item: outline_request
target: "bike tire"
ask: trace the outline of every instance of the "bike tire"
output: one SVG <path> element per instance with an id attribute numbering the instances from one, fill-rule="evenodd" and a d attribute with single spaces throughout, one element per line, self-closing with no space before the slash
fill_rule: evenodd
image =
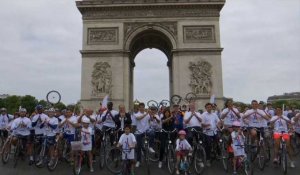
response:
<path id="1" fill-rule="evenodd" d="M 174 95 L 171 97 L 171 101 L 172 105 L 179 105 L 181 103 L 182 99 L 182 97 L 178 95 Z"/>
<path id="2" fill-rule="evenodd" d="M 264 146 L 260 146 L 259 151 L 257 156 L 258 158 L 258 166 L 261 171 L 263 171 L 265 167 L 266 161 L 266 156 L 267 154 L 265 149 Z"/>
<path id="3" fill-rule="evenodd" d="M 205 169 L 206 158 L 206 154 L 205 150 L 201 144 L 200 146 L 198 146 L 193 157 L 195 171 L 197 175 L 199 175 L 203 174 L 203 173 Z"/>
<path id="4" fill-rule="evenodd" d="M 228 166 L 229 162 L 228 159 L 229 161 L 229 156 L 228 152 L 226 148 L 226 144 L 223 140 L 223 142 L 219 143 L 220 144 L 221 154 L 222 158 L 221 156 L 223 168 L 225 172 L 228 172 L 228 168 L 229 170 Z"/>
<path id="5" fill-rule="evenodd" d="M 99 166 L 99 167 L 101 170 L 104 169 L 105 165 L 105 159 L 106 155 L 104 142 L 101 142 L 100 151 Z"/>
<path id="6" fill-rule="evenodd" d="M 51 172 L 55 170 L 58 164 L 59 157 L 58 156 L 58 148 L 59 144 L 57 142 L 54 146 L 54 151 L 55 157 L 56 158 L 52 159 L 53 163 L 51 167 L 48 163 L 47 166 L 48 170 Z"/>
<path id="7" fill-rule="evenodd" d="M 118 148 L 114 147 L 110 149 L 107 153 L 105 161 L 106 161 L 106 167 L 111 173 L 116 174 L 121 172 L 122 170 L 122 150 Z"/>
<path id="8" fill-rule="evenodd" d="M 176 160 L 175 152 L 173 147 L 171 146 L 168 147 L 167 160 L 167 164 L 169 173 L 172 174 L 175 172 Z"/>
<path id="9" fill-rule="evenodd" d="M 288 168 L 287 161 L 288 163 L 287 157 L 287 153 L 285 148 L 284 150 L 283 148 L 281 157 L 282 161 L 281 159 L 282 166 L 282 170 L 284 174 L 285 175 L 287 174 L 287 166 Z"/>
<path id="10" fill-rule="evenodd" d="M 11 148 L 10 143 L 11 145 L 11 139 L 7 139 L 3 145 L 2 150 L 1 159 L 3 164 L 7 164 L 9 160 L 9 157 L 11 152 Z"/>
<path id="11" fill-rule="evenodd" d="M 82 166 L 82 155 L 81 157 L 80 153 L 77 153 L 74 163 L 73 170 L 73 174 L 76 175 L 80 175 Z"/>
<path id="12" fill-rule="evenodd" d="M 21 145 L 19 144 L 21 144 L 19 140 L 15 149 L 14 157 L 13 162 L 13 168 L 16 168 L 18 161 L 20 153 L 21 149 L 20 151 L 21 147 L 20 148 Z"/>
<path id="13" fill-rule="evenodd" d="M 61 95 L 58 91 L 52 90 L 53 91 L 49 91 L 46 96 L 47 102 L 53 105 L 58 104 L 61 100 Z M 57 102 L 53 103 L 52 103 L 50 99 L 50 94 L 53 93 L 54 93 L 58 95 L 58 99 Z"/>
<path id="14" fill-rule="evenodd" d="M 251 162 L 251 161 L 248 157 L 243 163 L 243 169 L 244 167 L 243 174 L 246 175 L 253 175 L 254 174 L 253 165 Z"/>
<path id="15" fill-rule="evenodd" d="M 44 159 L 46 148 L 46 146 L 44 145 L 42 145 L 41 150 L 39 156 L 39 161 L 42 161 L 41 164 L 37 164 L 36 162 L 35 166 L 38 168 L 43 168 L 44 166 L 44 161 L 45 157 Z"/>
<path id="16" fill-rule="evenodd" d="M 155 151 L 155 153 L 150 153 L 148 154 L 149 156 L 150 161 L 155 162 L 157 162 L 159 160 L 160 148 L 160 142 L 157 140 L 155 140 L 154 143 L 155 146 L 153 148 Z"/>

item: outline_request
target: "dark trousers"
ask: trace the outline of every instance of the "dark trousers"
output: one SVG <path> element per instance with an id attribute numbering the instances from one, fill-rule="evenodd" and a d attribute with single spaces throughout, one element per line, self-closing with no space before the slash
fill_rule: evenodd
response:
<path id="1" fill-rule="evenodd" d="M 144 133 L 142 134 L 136 134 L 137 148 L 136 146 L 137 161 L 141 161 L 141 152 L 143 147 L 143 143 Z"/>

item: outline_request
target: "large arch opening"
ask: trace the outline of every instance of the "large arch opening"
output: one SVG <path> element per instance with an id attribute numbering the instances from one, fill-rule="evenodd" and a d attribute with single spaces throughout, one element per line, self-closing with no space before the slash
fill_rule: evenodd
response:
<path id="1" fill-rule="evenodd" d="M 137 34 L 131 39 L 129 47 L 130 71 L 130 99 L 132 102 L 136 99 L 146 102 L 151 99 L 158 101 L 164 99 L 169 100 L 172 93 L 172 85 L 173 81 L 172 74 L 172 56 L 173 44 L 168 36 L 159 30 L 155 30 L 152 28 L 141 31 Z M 158 83 L 158 81 L 162 83 L 159 85 L 154 85 Z M 148 87 L 144 86 L 150 86 L 151 83 L 154 86 Z M 143 81 L 148 83 L 142 83 Z M 141 67 L 134 67 L 139 66 Z"/>

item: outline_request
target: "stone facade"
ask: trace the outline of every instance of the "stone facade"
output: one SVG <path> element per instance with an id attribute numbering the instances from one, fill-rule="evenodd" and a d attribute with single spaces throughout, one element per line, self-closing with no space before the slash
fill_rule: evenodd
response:
<path id="1" fill-rule="evenodd" d="M 84 107 L 90 107 L 96 109 L 99 103 L 106 94 L 110 94 L 110 99 L 117 105 L 122 103 L 126 105 L 127 109 L 132 107 L 133 99 L 133 83 L 134 58 L 140 51 L 146 48 L 156 48 L 165 53 L 168 58 L 168 65 L 170 72 L 170 96 L 177 94 L 183 97 L 188 93 L 193 92 L 197 95 L 198 108 L 202 108 L 205 103 L 209 101 L 210 95 L 214 94 L 219 104 L 223 103 L 223 93 L 222 76 L 221 55 L 222 49 L 220 45 L 219 16 L 225 0 L 122 0 L 83 0 L 76 2 L 78 8 L 82 15 L 83 23 L 83 49 L 81 50 L 82 58 L 82 73 L 81 102 Z"/>

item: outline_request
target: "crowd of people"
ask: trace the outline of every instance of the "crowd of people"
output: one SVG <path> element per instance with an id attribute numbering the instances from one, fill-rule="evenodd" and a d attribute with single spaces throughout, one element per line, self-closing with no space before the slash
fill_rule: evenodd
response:
<path id="1" fill-rule="evenodd" d="M 53 145 L 60 139 L 65 139 L 70 143 L 80 138 L 82 145 L 82 151 L 88 152 L 90 172 L 94 172 L 93 165 L 95 143 L 95 138 L 103 135 L 105 131 L 112 129 L 119 132 L 119 141 L 116 145 L 124 150 L 130 150 L 127 159 L 132 160 L 132 167 L 140 168 L 142 155 L 143 140 L 146 135 L 149 137 L 149 152 L 155 153 L 155 138 L 160 141 L 158 168 L 162 168 L 165 151 L 165 147 L 168 135 L 163 132 L 158 132 L 162 129 L 166 131 L 178 131 L 171 136 L 174 141 L 177 161 L 176 174 L 179 174 L 178 165 L 181 158 L 187 156 L 193 152 L 193 139 L 195 136 L 195 131 L 201 131 L 205 136 L 205 149 L 207 161 L 205 166 L 210 167 L 211 151 L 212 143 L 218 141 L 217 131 L 227 131 L 231 137 L 230 146 L 234 155 L 233 161 L 236 161 L 238 157 L 245 156 L 245 150 L 235 145 L 243 145 L 245 137 L 243 130 L 247 128 L 252 139 L 253 145 L 257 144 L 259 140 L 259 136 L 266 137 L 272 137 L 274 140 L 274 163 L 278 163 L 278 154 L 280 139 L 282 137 L 286 140 L 288 153 L 290 160 L 290 167 L 294 168 L 295 164 L 290 139 L 290 133 L 294 133 L 300 139 L 300 113 L 294 112 L 292 116 L 289 111 L 284 111 L 279 107 L 274 109 L 270 103 L 264 105 L 255 100 L 251 101 L 251 108 L 242 109 L 234 104 L 232 100 L 227 100 L 224 109 L 220 110 L 216 104 L 207 103 L 205 106 L 205 112 L 199 112 L 196 108 L 196 102 L 191 102 L 188 106 L 172 105 L 171 107 L 163 106 L 159 108 L 151 105 L 147 110 L 144 103 L 135 104 L 134 108 L 132 112 L 127 112 L 124 105 L 118 105 L 118 111 L 113 108 L 113 102 L 108 102 L 107 107 L 96 111 L 89 109 L 84 109 L 81 114 L 77 114 L 71 109 L 67 109 L 60 111 L 52 108 L 46 109 L 41 105 L 37 105 L 34 113 L 28 114 L 26 108 L 21 108 L 13 115 L 8 114 L 6 108 L 1 108 L 0 121 L 0 133 L 5 139 L 10 135 L 14 136 L 12 143 L 14 146 L 17 137 L 23 141 L 26 145 L 29 162 L 30 165 L 41 162 L 34 162 L 33 155 L 33 138 L 41 136 L 46 136 L 50 147 L 49 151 L 50 157 L 54 157 Z M 113 146 L 116 135 L 110 135 L 111 143 Z M 265 132 L 272 127 L 273 137 Z M 236 174 L 236 168 L 234 165 L 232 173 Z M 71 163 L 73 160 L 73 152 L 71 152 Z M 77 135 L 79 127 L 80 128 L 79 137 Z M 50 159 L 49 164 L 53 163 Z"/>

